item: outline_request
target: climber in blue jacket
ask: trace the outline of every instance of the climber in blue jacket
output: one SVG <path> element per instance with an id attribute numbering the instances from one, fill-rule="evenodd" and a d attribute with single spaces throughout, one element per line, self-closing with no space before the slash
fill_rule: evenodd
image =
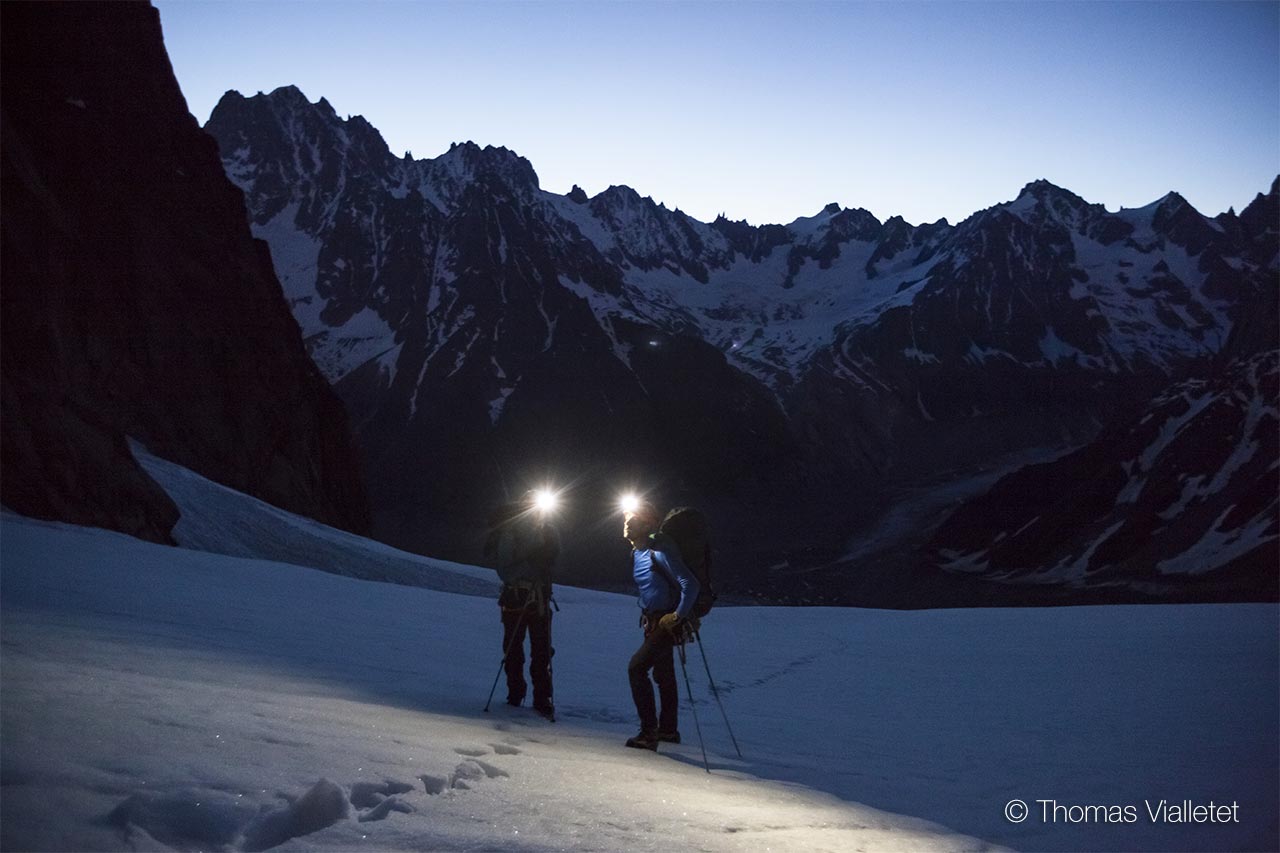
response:
<path id="1" fill-rule="evenodd" d="M 633 574 L 638 590 L 644 641 L 631 658 L 628 671 L 633 698 L 640 720 L 640 732 L 625 742 L 628 747 L 656 750 L 660 741 L 679 743 L 678 718 L 678 695 L 674 664 L 674 645 L 683 641 L 685 620 L 689 617 L 700 590 L 699 582 L 682 561 L 674 541 L 658 531 L 659 517 L 655 507 L 646 503 L 639 503 L 625 512 L 623 536 L 632 543 Z M 660 716 L 656 709 L 650 670 L 657 685 L 661 706 Z"/>

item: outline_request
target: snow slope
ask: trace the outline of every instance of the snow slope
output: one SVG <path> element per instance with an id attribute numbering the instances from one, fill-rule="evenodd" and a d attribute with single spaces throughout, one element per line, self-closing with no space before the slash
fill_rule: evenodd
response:
<path id="1" fill-rule="evenodd" d="M 131 450 L 141 466 L 175 502 L 182 514 L 171 535 L 184 548 L 238 557 L 248 557 L 291 563 L 359 579 L 381 581 L 471 595 L 496 596 L 500 587 L 494 571 L 447 561 L 423 558 L 279 509 L 262 501 L 212 482 L 180 466 L 149 454 L 143 446 L 133 441 Z"/>
<path id="2" fill-rule="evenodd" d="M 632 598 L 561 587 L 555 629 L 558 724 L 500 704 L 489 714 L 480 713 L 499 661 L 497 608 L 489 597 L 360 580 L 280 562 L 156 546 L 113 533 L 4 515 L 0 522 L 2 839 L 4 849 L 248 849 L 891 850 L 1012 848 L 1054 850 L 1274 849 L 1277 844 L 1277 606 L 1259 605 L 901 612 L 819 608 L 721 608 L 706 622 L 706 651 L 745 759 L 736 758 L 695 650 L 689 673 L 713 773 L 704 772 L 688 705 L 681 712 L 685 744 L 643 754 L 620 746 L 635 726 L 624 666 L 638 639 Z M 1009 823 L 1002 812 L 1012 798 L 1075 804 L 1135 804 L 1142 820 L 1126 825 Z M 221 512 L 250 550 L 272 530 L 256 504 L 213 501 L 214 490 L 187 475 L 183 523 Z M 1239 802 L 1239 824 L 1163 825 L 1146 819 L 1143 800 Z M 337 536 L 298 524 L 291 535 L 316 559 Z M 399 554 L 429 575 L 449 577 L 436 562 Z M 366 561 L 395 556 L 370 542 Z"/>

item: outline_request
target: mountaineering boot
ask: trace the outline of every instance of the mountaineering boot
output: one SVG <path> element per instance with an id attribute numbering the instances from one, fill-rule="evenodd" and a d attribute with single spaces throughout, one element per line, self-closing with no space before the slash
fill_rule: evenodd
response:
<path id="1" fill-rule="evenodd" d="M 534 710 L 539 714 L 552 722 L 555 722 L 555 709 L 553 704 L 548 702 L 546 703 L 538 703 L 534 705 Z"/>
<path id="2" fill-rule="evenodd" d="M 625 744 L 629 748 L 646 749 L 652 751 L 657 751 L 658 737 L 656 732 L 641 730 L 637 735 L 627 740 Z"/>
<path id="3" fill-rule="evenodd" d="M 661 742 L 667 742 L 677 744 L 681 744 L 681 737 L 678 730 L 666 731 L 659 730 L 655 735 L 657 740 Z"/>

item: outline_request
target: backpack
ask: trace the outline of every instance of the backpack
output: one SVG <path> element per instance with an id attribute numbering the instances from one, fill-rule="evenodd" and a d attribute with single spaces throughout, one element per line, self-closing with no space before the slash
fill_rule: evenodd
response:
<path id="1" fill-rule="evenodd" d="M 501 508 L 507 510 L 505 520 L 501 511 L 491 520 L 497 523 L 487 536 L 483 550 L 485 561 L 497 570 L 503 585 L 499 603 L 506 610 L 530 609 L 545 612 L 551 597 L 551 570 L 559 551 L 559 536 L 550 525 L 533 523 L 521 518 L 518 505 Z"/>
<path id="2" fill-rule="evenodd" d="M 659 527 L 659 534 L 672 540 L 682 561 L 699 581 L 700 590 L 690 614 L 699 620 L 712 609 L 717 598 L 711 583 L 711 551 L 709 543 L 709 531 L 706 517 L 700 510 L 690 507 L 677 507 L 668 512 Z"/>

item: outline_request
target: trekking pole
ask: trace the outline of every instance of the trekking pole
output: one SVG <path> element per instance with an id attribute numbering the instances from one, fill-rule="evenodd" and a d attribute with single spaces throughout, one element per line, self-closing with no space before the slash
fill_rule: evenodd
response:
<path id="1" fill-rule="evenodd" d="M 682 670 L 686 684 L 687 694 L 694 719 L 706 771 L 709 775 L 710 771 L 705 748 L 705 743 L 702 735 L 694 701 L 686 665 L 686 657 L 683 640 L 677 646 Z"/>
<path id="2" fill-rule="evenodd" d="M 699 632 L 695 631 L 694 636 L 698 644 L 704 663 L 713 695 L 719 706 L 723 717 L 739 758 L 743 757 L 739 746 L 734 735 L 715 683 L 710 671 L 705 652 L 705 647 L 701 640 Z"/>
<path id="3" fill-rule="evenodd" d="M 520 635 L 519 629 L 523 622 L 526 611 L 522 610 L 520 617 L 516 624 L 515 628 L 505 650 L 487 700 L 483 712 L 488 713 L 493 695 L 496 690 L 496 686 L 500 678 L 511 650 L 515 642 Z"/>
<path id="4" fill-rule="evenodd" d="M 548 653 L 547 665 L 548 671 L 548 679 L 552 685 L 552 695 L 550 698 L 552 705 L 552 713 L 549 719 L 552 723 L 556 722 L 554 707 L 554 662 L 555 649 L 552 644 L 551 635 L 551 607 L 547 607 L 545 615 L 546 622 Z M 554 606 L 556 613 L 559 609 L 553 597 L 549 597 L 549 601 L 550 605 Z"/>

